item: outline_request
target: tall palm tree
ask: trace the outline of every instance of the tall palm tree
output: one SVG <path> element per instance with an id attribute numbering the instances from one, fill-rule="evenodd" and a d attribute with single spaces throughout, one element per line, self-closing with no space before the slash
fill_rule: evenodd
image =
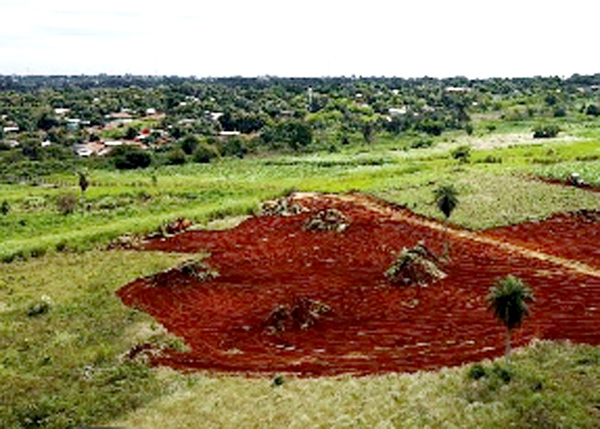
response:
<path id="1" fill-rule="evenodd" d="M 511 348 L 511 336 L 514 329 L 521 326 L 525 317 L 529 315 L 529 309 L 527 304 L 534 301 L 534 297 L 531 289 L 520 278 L 510 275 L 497 281 L 491 289 L 487 299 L 488 307 L 493 313 L 506 327 L 506 362 L 509 363 Z"/>
<path id="2" fill-rule="evenodd" d="M 458 193 L 452 184 L 441 186 L 434 190 L 435 201 L 438 208 L 445 215 L 444 230 L 444 255 L 448 255 L 448 221 L 453 211 L 459 203 L 458 198 Z"/>

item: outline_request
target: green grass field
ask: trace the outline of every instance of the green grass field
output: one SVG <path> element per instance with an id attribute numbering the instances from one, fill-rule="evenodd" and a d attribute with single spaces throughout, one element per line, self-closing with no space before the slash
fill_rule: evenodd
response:
<path id="1" fill-rule="evenodd" d="M 507 128 L 502 146 L 473 151 L 469 163 L 459 163 L 449 153 L 463 143 L 475 144 L 473 139 L 459 136 L 441 139 L 432 148 L 405 150 L 407 145 L 390 141 L 374 146 L 352 146 L 339 152 L 220 161 L 214 164 L 165 167 L 151 171 L 117 172 L 97 169 L 89 172 L 91 186 L 72 214 L 60 214 L 56 201 L 62 193 L 77 193 L 75 176 L 58 175 L 45 179 L 59 188 L 21 185 L 0 185 L 0 202 L 7 201 L 11 210 L 0 218 L 0 297 L 0 427 L 62 427 L 97 424 L 142 428 L 177 427 L 244 427 L 540 427 L 600 427 L 600 348 L 541 342 L 517 353 L 511 368 L 511 380 L 507 382 L 504 362 L 482 362 L 485 376 L 474 381 L 472 366 L 412 374 L 393 374 L 385 376 L 308 379 L 286 377 L 283 386 L 274 386 L 271 379 L 182 373 L 148 368 L 143 362 L 124 360 L 124 353 L 144 340 L 182 348 L 180 341 L 165 334 L 148 316 L 123 306 L 113 292 L 132 279 L 172 267 L 193 255 L 98 250 L 120 234 L 153 231 L 172 218 L 187 217 L 203 224 L 253 212 L 261 201 L 293 190 L 330 192 L 363 191 L 407 206 L 424 215 L 441 218 L 433 203 L 432 189 L 450 182 L 458 188 L 460 204 L 450 221 L 465 228 L 480 229 L 535 219 L 566 210 L 600 209 L 600 194 L 533 180 L 534 176 L 561 178 L 576 170 L 589 182 L 600 186 L 600 141 L 593 130 L 572 130 L 573 140 L 561 139 L 518 146 L 507 144 L 517 130 Z"/>

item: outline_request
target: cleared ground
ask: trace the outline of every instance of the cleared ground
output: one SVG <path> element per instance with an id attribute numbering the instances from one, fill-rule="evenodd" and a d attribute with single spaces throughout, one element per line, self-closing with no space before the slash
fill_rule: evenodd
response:
<path id="1" fill-rule="evenodd" d="M 454 229 L 450 231 L 451 259 L 440 266 L 447 278 L 423 288 L 394 286 L 383 275 L 403 247 L 411 247 L 422 241 L 436 253 L 440 253 L 444 235 L 443 227 L 435 221 L 420 217 L 407 210 L 356 194 L 350 196 L 299 195 L 298 201 L 310 211 L 294 216 L 266 216 L 250 218 L 232 230 L 216 232 L 193 231 L 170 238 L 150 241 L 146 249 L 192 253 L 207 251 L 212 254 L 205 262 L 220 275 L 204 282 L 177 269 L 135 281 L 118 292 L 125 303 L 149 313 L 173 333 L 184 338 L 190 350 L 154 356 L 154 362 L 178 367 L 253 373 L 291 372 L 306 375 L 328 375 L 349 372 L 362 374 L 439 368 L 500 356 L 503 351 L 504 330 L 486 309 L 485 297 L 494 280 L 509 274 L 517 275 L 533 288 L 537 300 L 532 306 L 532 316 L 515 337 L 515 344 L 523 345 L 534 339 L 565 339 L 599 345 L 600 305 L 600 255 L 592 250 L 598 243 L 599 217 L 572 215 L 550 220 L 551 227 L 541 226 L 527 247 L 511 230 L 478 233 Z M 273 312 L 281 306 L 293 310 L 303 299 L 325 304 L 330 310 L 308 327 L 284 320 L 280 329 L 273 329 Z M 316 211 L 336 208 L 349 219 L 350 226 L 342 232 L 305 230 L 304 225 Z M 553 235 L 547 232 L 558 225 L 569 231 L 578 231 L 579 239 L 569 241 L 572 252 L 560 251 L 565 237 L 558 235 L 555 249 L 549 248 Z M 586 265 L 569 258 L 586 252 Z M 536 241 L 547 246 L 534 250 Z"/>

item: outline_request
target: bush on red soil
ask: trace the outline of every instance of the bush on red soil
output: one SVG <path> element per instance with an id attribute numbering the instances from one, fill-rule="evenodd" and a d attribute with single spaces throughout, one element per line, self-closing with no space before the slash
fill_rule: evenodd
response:
<path id="1" fill-rule="evenodd" d="M 153 275 L 148 278 L 149 283 L 158 287 L 181 287 L 183 285 L 195 284 L 198 282 L 205 282 L 216 279 L 219 275 L 218 271 L 212 268 L 206 262 L 195 260 L 191 260 L 183 263 L 171 270 Z"/>
<path id="2" fill-rule="evenodd" d="M 305 225 L 305 229 L 312 231 L 332 231 L 341 232 L 348 228 L 349 222 L 347 218 L 337 209 L 327 209 L 318 212 L 306 221 Z"/>
<path id="3" fill-rule="evenodd" d="M 282 197 L 282 198 L 267 201 L 261 204 L 259 214 L 263 216 L 293 216 L 301 213 L 307 210 L 300 204 L 296 202 L 290 197 Z"/>
<path id="4" fill-rule="evenodd" d="M 269 316 L 266 323 L 267 329 L 272 332 L 281 332 L 292 329 L 299 329 L 304 330 L 313 326 L 326 314 L 330 312 L 331 308 L 327 305 L 319 301 L 303 297 L 301 298 L 295 298 L 291 308 L 285 305 L 278 305 Z"/>
<path id="5" fill-rule="evenodd" d="M 173 221 L 169 222 L 165 225 L 164 229 L 167 234 L 175 234 L 183 232 L 190 228 L 192 226 L 192 222 L 188 219 L 184 218 L 178 218 Z"/>
<path id="6" fill-rule="evenodd" d="M 386 277 L 393 283 L 408 286 L 408 285 L 425 286 L 439 280 L 444 279 L 447 275 L 438 267 L 439 261 L 435 254 L 428 249 L 424 244 L 420 243 L 415 246 L 410 248 L 403 248 L 399 256 L 386 272 Z"/>

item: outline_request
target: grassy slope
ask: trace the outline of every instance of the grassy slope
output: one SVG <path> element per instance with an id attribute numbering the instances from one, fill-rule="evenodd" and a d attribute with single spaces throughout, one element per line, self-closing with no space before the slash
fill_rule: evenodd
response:
<path id="1" fill-rule="evenodd" d="M 216 427 L 250 426 L 279 427 L 373 427 L 376 423 L 383 427 L 501 427 L 512 421 L 523 427 L 597 427 L 600 385 L 598 349 L 541 345 L 516 358 L 515 378 L 504 384 L 493 371 L 479 382 L 469 381 L 464 368 L 432 373 L 379 377 L 308 380 L 289 379 L 281 388 L 272 388 L 269 381 L 236 377 L 186 376 L 148 370 L 144 365 L 120 361 L 119 356 L 144 337 L 155 336 L 157 341 L 171 341 L 152 329 L 149 317 L 123 307 L 111 292 L 131 279 L 171 266 L 187 256 L 94 251 L 80 254 L 49 255 L 27 261 L 0 265 L 0 421 L 4 428 L 39 424 L 50 427 L 105 421 L 158 397 L 150 407 L 141 409 L 124 423 L 129 426 L 142 427 L 194 427 L 202 420 Z M 91 171 L 92 186 L 85 199 L 91 208 L 66 217 L 55 212 L 54 200 L 63 190 L 17 186 L 1 186 L 2 198 L 11 202 L 11 214 L 0 218 L 0 256 L 51 251 L 63 243 L 69 248 L 86 248 L 122 233 L 154 229 L 165 220 L 184 215 L 201 221 L 249 211 L 261 200 L 295 187 L 302 190 L 330 191 L 365 190 L 409 206 L 426 215 L 439 216 L 431 202 L 431 190 L 440 183 L 455 182 L 461 193 L 461 204 L 451 220 L 466 227 L 479 228 L 545 216 L 556 211 L 600 207 L 600 195 L 528 180 L 522 173 L 551 175 L 557 167 L 567 171 L 575 164 L 590 182 L 600 171 L 600 162 L 592 157 L 599 151 L 596 140 L 577 143 L 553 142 L 532 146 L 497 149 L 473 153 L 471 164 L 458 164 L 448 156 L 448 150 L 462 142 L 448 142 L 431 149 L 404 152 L 390 145 L 377 148 L 349 148 L 342 153 L 223 162 L 207 166 L 192 165 L 157 170 L 158 186 L 152 186 L 149 173 Z M 46 295 L 51 299 L 50 312 L 34 317 L 26 315 Z M 489 155 L 502 159 L 502 163 L 480 162 Z"/>
<path id="2" fill-rule="evenodd" d="M 60 248 L 85 249 L 97 242 L 105 242 L 123 233 L 150 231 L 169 220 L 182 216 L 202 222 L 217 217 L 251 212 L 260 201 L 283 193 L 289 189 L 340 192 L 356 189 L 371 192 L 399 203 L 406 204 L 422 214 L 439 216 L 431 201 L 432 189 L 442 183 L 455 182 L 461 192 L 462 203 L 452 220 L 459 225 L 471 228 L 482 228 L 544 217 L 551 213 L 578 208 L 600 208 L 600 195 L 543 183 L 531 183 L 522 173 L 562 177 L 572 171 L 579 171 L 585 180 L 600 185 L 600 160 L 592 158 L 600 153 L 600 146 L 596 141 L 573 142 L 556 141 L 542 144 L 474 152 L 471 164 L 459 164 L 449 156 L 449 150 L 459 142 L 440 143 L 439 148 L 405 151 L 386 146 L 371 148 L 348 148 L 344 153 L 240 160 L 227 160 L 214 164 L 164 168 L 154 171 L 159 183 L 153 186 L 149 172 L 126 172 L 94 171 L 89 174 L 92 185 L 86 195 L 86 208 L 80 207 L 72 215 L 61 215 L 56 208 L 56 199 L 62 193 L 76 191 L 73 187 L 54 189 L 13 185 L 2 187 L 2 198 L 11 204 L 11 212 L 6 216 L 0 216 L 0 258 L 8 260 L 15 256 L 39 255 Z M 54 177 L 55 182 L 65 182 L 66 177 Z M 588 161 L 576 161 L 584 155 Z M 502 164 L 489 161 L 502 160 Z"/>
<path id="3" fill-rule="evenodd" d="M 270 379 L 248 379 L 237 377 L 194 376 L 191 387 L 184 388 L 171 395 L 157 400 L 114 424 L 135 428 L 159 428 L 163 427 L 196 428 L 201 421 L 203 427 L 234 428 L 341 428 L 345 427 L 376 428 L 400 427 L 405 428 L 494 428 L 507 427 L 556 428 L 597 427 L 600 422 L 600 349 L 582 346 L 560 345 L 541 342 L 515 355 L 509 382 L 501 377 L 506 373 L 502 363 L 485 361 L 483 365 L 485 376 L 477 380 L 469 377 L 470 367 L 447 369 L 435 373 L 393 374 L 387 376 L 304 379 L 288 377 L 281 386 L 275 386 Z"/>
<path id="4" fill-rule="evenodd" d="M 118 357 L 137 343 L 149 339 L 158 342 L 171 341 L 154 328 L 150 317 L 124 306 L 113 292 L 128 281 L 169 267 L 190 256 L 112 251 L 54 255 L 0 266 L 0 399 L 0 426 L 4 428 L 21 427 L 47 427 L 62 428 L 107 419 L 140 405 L 162 392 L 165 387 L 147 367 L 137 362 L 124 361 Z M 44 302 L 50 304 L 47 312 L 40 312 Z"/>
<path id="5" fill-rule="evenodd" d="M 93 251 L 81 254 L 60 254 L 4 265 L 0 271 L 0 295 L 3 305 L 0 312 L 0 397 L 0 421 L 2 427 L 62 427 L 103 422 L 115 426 L 142 428 L 179 427 L 234 427 L 502 427 L 512 423 L 519 427 L 596 427 L 600 421 L 600 348 L 542 343 L 517 353 L 512 364 L 512 380 L 508 383 L 501 379 L 503 363 L 483 362 L 486 376 L 476 381 L 468 377 L 470 367 L 446 369 L 442 371 L 355 378 L 350 376 L 315 379 L 285 378 L 284 386 L 274 387 L 270 379 L 202 374 L 182 375 L 166 370 L 149 370 L 141 363 L 124 361 L 120 356 L 135 344 L 149 340 L 160 343 L 173 342 L 155 329 L 149 317 L 123 306 L 112 292 L 127 281 L 171 266 L 191 256 L 173 254 Z M 46 295 L 51 302 L 49 313 L 29 317 L 26 313 Z M 137 407 L 136 411 L 124 418 L 125 413 Z"/>

